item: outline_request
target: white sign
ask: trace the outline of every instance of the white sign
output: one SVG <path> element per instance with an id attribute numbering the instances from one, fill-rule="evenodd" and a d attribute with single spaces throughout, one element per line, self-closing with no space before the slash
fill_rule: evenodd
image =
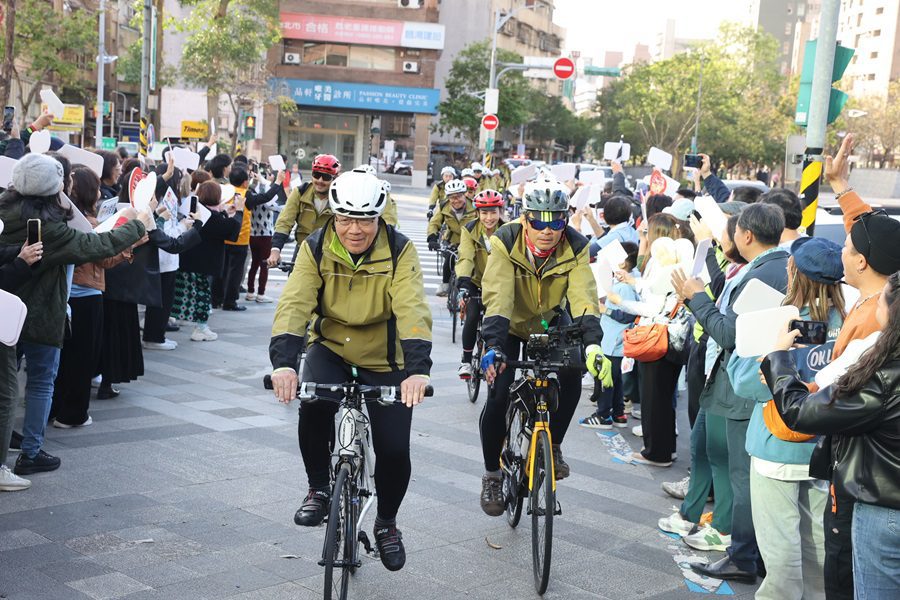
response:
<path id="1" fill-rule="evenodd" d="M 286 165 L 282 156 L 277 154 L 268 157 L 268 164 L 270 168 L 276 171 L 286 171 Z"/>
<path id="2" fill-rule="evenodd" d="M 598 260 L 602 257 L 614 268 L 619 269 L 621 264 L 627 259 L 627 253 L 624 249 L 620 241 L 616 239 L 601 249 L 598 254 Z"/>
<path id="3" fill-rule="evenodd" d="M 578 187 L 570 199 L 569 205 L 575 207 L 580 210 L 589 205 L 590 190 L 592 186 L 588 185 L 583 185 L 585 186 Z"/>
<path id="4" fill-rule="evenodd" d="M 200 158 L 199 154 L 186 148 L 177 147 L 172 149 L 172 154 L 176 168 L 193 171 L 199 169 Z"/>
<path id="5" fill-rule="evenodd" d="M 70 208 L 73 215 L 72 219 L 68 220 L 67 224 L 69 228 L 74 229 L 83 233 L 91 233 L 93 229 L 90 223 L 79 209 L 73 204 L 68 196 L 64 192 L 60 192 L 60 205 L 64 208 Z"/>
<path id="6" fill-rule="evenodd" d="M 579 174 L 579 181 L 580 181 L 586 184 L 598 184 L 602 186 L 606 183 L 606 178 L 603 170 L 597 169 L 586 171 L 582 170 Z"/>
<path id="7" fill-rule="evenodd" d="M 89 151 L 67 144 L 66 144 L 59 150 L 59 154 L 69 159 L 72 164 L 85 165 L 95 172 L 98 177 L 102 177 L 103 166 L 104 162 L 103 158 L 99 155 Z"/>
<path id="8" fill-rule="evenodd" d="M 525 182 L 535 177 L 536 173 L 536 165 L 531 164 L 518 167 L 511 172 L 511 185 L 517 185 Z"/>
<path id="9" fill-rule="evenodd" d="M 62 118 L 65 112 L 65 106 L 52 89 L 48 88 L 40 90 L 40 96 L 43 103 L 47 105 L 48 111 L 56 118 Z"/>
<path id="10" fill-rule="evenodd" d="M 615 142 L 606 142 L 604 145 L 603 159 L 606 160 L 623 162 L 629 159 L 631 147 L 629 143 Z"/>
<path id="11" fill-rule="evenodd" d="M 738 315 L 736 322 L 736 353 L 739 357 L 746 358 L 767 355 L 776 349 L 778 338 L 787 330 L 788 324 L 791 320 L 799 319 L 799 310 L 796 306 L 788 305 L 770 309 L 751 312 Z"/>
<path id="12" fill-rule="evenodd" d="M 577 168 L 575 164 L 571 163 L 565 163 L 551 166 L 551 173 L 556 177 L 558 181 L 563 182 L 574 180 Z"/>
<path id="13" fill-rule="evenodd" d="M 108 218 L 98 225 L 94 230 L 95 233 L 105 233 L 111 231 L 116 225 L 116 224 L 120 219 L 125 218 L 124 212 L 129 209 L 122 209 L 114 214 L 112 217 Z"/>
<path id="14" fill-rule="evenodd" d="M 590 265 L 597 285 L 599 297 L 606 297 L 611 293 L 614 282 L 613 270 L 606 258 L 598 256 L 597 261 Z"/>
<path id="15" fill-rule="evenodd" d="M 699 196 L 694 200 L 695 208 L 700 214 L 703 221 L 709 228 L 716 240 L 722 241 L 726 233 L 728 218 L 711 196 Z"/>
<path id="16" fill-rule="evenodd" d="M 148 151 L 147 158 L 155 161 L 159 162 L 163 160 L 163 155 L 164 151 L 168 148 L 168 144 L 161 142 L 155 142 L 150 144 Z"/>
<path id="17" fill-rule="evenodd" d="M 0 188 L 8 188 L 11 186 L 12 178 L 12 172 L 18 161 L 14 159 L 4 156 L 0 156 Z"/>
<path id="18" fill-rule="evenodd" d="M 785 295 L 758 279 L 751 279 L 743 288 L 739 296 L 732 305 L 733 309 L 738 315 L 743 314 L 776 308 L 782 305 Z"/>
<path id="19" fill-rule="evenodd" d="M 102 202 L 97 212 L 97 219 L 98 223 L 102 223 L 115 214 L 117 210 L 118 198 L 111 198 Z"/>
<path id="20" fill-rule="evenodd" d="M 673 156 L 669 153 L 655 147 L 651 147 L 647 159 L 650 164 L 664 170 L 670 170 L 673 162 Z"/>
<path id="21" fill-rule="evenodd" d="M 37 154 L 41 154 L 45 153 L 50 149 L 51 141 L 51 136 L 48 130 L 44 129 L 44 130 L 39 131 L 32 134 L 29 140 L 29 148 L 32 153 Z"/>
<path id="22" fill-rule="evenodd" d="M 157 180 L 157 176 L 155 172 L 150 172 L 147 176 L 138 182 L 132 194 L 132 204 L 135 209 L 139 211 L 150 210 L 149 206 L 151 202 L 155 197 L 155 193 Z"/>
<path id="23" fill-rule="evenodd" d="M 712 240 L 706 239 L 699 242 L 697 246 L 692 270 L 691 271 L 691 277 L 701 277 L 706 265 L 706 258 L 709 250 L 712 244 Z"/>

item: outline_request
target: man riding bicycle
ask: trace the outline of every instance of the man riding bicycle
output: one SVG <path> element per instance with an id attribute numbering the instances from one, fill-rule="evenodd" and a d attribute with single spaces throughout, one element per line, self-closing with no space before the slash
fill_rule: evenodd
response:
<path id="1" fill-rule="evenodd" d="M 457 247 L 460 243 L 462 226 L 477 219 L 475 207 L 466 197 L 466 186 L 461 180 L 452 180 L 445 185 L 447 200 L 440 205 L 440 209 L 433 215 L 428 224 L 427 231 L 427 238 L 429 250 L 434 251 L 440 250 L 439 233 L 443 224 L 448 228 L 443 238 L 453 247 Z M 451 260 L 445 260 L 443 268 L 442 283 L 436 295 L 442 297 L 448 295 L 451 270 L 454 266 Z"/>
<path id="2" fill-rule="evenodd" d="M 436 206 L 444 202 L 446 198 L 446 192 L 445 188 L 448 183 L 456 178 L 456 171 L 454 167 L 450 166 L 446 166 L 441 169 L 441 181 L 434 183 L 428 205 L 428 211 L 427 215 L 429 219 L 432 217 Z"/>
<path id="3" fill-rule="evenodd" d="M 501 215 L 504 204 L 502 196 L 494 190 L 485 190 L 475 196 L 474 203 L 479 219 L 471 222 L 462 227 L 456 270 L 461 295 L 469 297 L 466 303 L 465 322 L 462 334 L 463 352 L 458 374 L 461 379 L 468 379 L 473 376 L 472 355 L 475 343 L 479 318 L 482 308 L 482 302 L 474 296 L 480 295 L 480 288 L 491 247 L 490 238 L 503 222 Z"/>
<path id="4" fill-rule="evenodd" d="M 312 166 L 312 181 L 303 184 L 291 193 L 275 224 L 275 232 L 272 239 L 272 247 L 267 263 L 269 267 L 276 267 L 280 261 L 282 249 L 288 241 L 292 228 L 298 245 L 313 232 L 326 224 L 333 215 L 329 205 L 328 194 L 332 181 L 340 174 L 341 164 L 333 155 L 322 154 L 315 157 Z"/>
<path id="5" fill-rule="evenodd" d="M 301 379 L 318 383 L 341 383 L 354 379 L 364 385 L 399 386 L 404 404 L 367 406 L 377 464 L 374 477 L 378 500 L 374 537 L 384 566 L 395 571 L 405 564 L 405 551 L 395 518 L 409 484 L 411 408 L 423 400 L 431 366 L 431 311 L 425 299 L 423 277 L 414 244 L 380 219 L 387 201 L 382 183 L 371 174 L 350 172 L 341 176 L 330 185 L 330 206 L 335 216 L 302 243 L 294 269 L 277 306 L 270 345 L 273 387 L 278 400 L 287 404 L 296 397 L 298 382 L 296 367 L 307 329 L 310 338 Z M 330 501 L 330 457 L 337 404 L 326 402 L 300 404 L 298 431 L 299 442 L 310 490 L 293 519 L 300 526 L 317 526 L 324 520 Z"/>
<path id="6" fill-rule="evenodd" d="M 485 307 L 482 334 L 488 351 L 482 361 L 486 367 L 485 378 L 493 387 L 481 415 L 480 428 L 485 471 L 482 481 L 481 508 L 489 516 L 498 516 L 504 513 L 504 498 L 501 487 L 500 455 L 505 435 L 505 420 L 510 386 L 514 379 L 514 370 L 505 368 L 505 360 L 518 360 L 530 335 L 545 332 L 550 326 L 573 318 L 582 328 L 586 362 L 589 372 L 606 386 L 612 385 L 611 364 L 598 346 L 602 338 L 596 283 L 589 265 L 588 239 L 567 225 L 568 195 L 564 186 L 556 181 L 540 180 L 526 185 L 523 200 L 525 216 L 500 228 L 491 240 L 491 250 L 486 267 L 487 276 L 483 281 L 483 300 Z M 581 372 L 579 364 L 558 373 L 559 405 L 550 425 L 557 480 L 569 476 L 570 468 L 563 458 L 560 448 L 581 394 Z"/>

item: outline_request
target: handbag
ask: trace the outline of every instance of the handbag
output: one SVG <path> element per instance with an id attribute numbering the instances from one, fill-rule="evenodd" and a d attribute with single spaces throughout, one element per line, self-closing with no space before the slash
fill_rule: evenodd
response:
<path id="1" fill-rule="evenodd" d="M 0 321 L 0 343 L 12 347 L 16 345 L 22 330 L 27 314 L 27 306 L 16 296 L 0 289 L 0 313 L 3 317 Z"/>
<path id="2" fill-rule="evenodd" d="M 647 325 L 640 324 L 624 332 L 623 337 L 623 352 L 626 357 L 635 359 L 640 362 L 651 362 L 659 360 L 666 356 L 670 345 L 669 326 L 677 312 L 682 308 L 682 304 L 678 302 L 669 315 L 661 317 L 662 323 L 659 318 Z M 683 349 L 684 340 L 680 342 Z"/>

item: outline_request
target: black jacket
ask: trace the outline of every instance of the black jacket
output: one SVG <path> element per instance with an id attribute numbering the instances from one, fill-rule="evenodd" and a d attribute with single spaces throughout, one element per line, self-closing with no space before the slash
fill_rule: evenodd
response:
<path id="1" fill-rule="evenodd" d="M 27 263 L 17 256 L 21 252 L 21 247 L 14 245 L 5 245 L 0 247 L 0 290 L 8 292 L 13 292 L 31 277 L 31 270 Z"/>
<path id="2" fill-rule="evenodd" d="M 761 366 L 772 393 L 777 408 L 787 426 L 800 433 L 832 435 L 832 459 L 834 467 L 832 481 L 838 491 L 850 496 L 861 502 L 900 510 L 900 359 L 889 360 L 859 392 L 851 397 L 832 400 L 832 386 L 812 394 L 799 377 L 790 354 L 782 351 L 769 354 Z"/>
<path id="3" fill-rule="evenodd" d="M 210 217 L 200 231 L 201 243 L 197 246 L 179 256 L 179 271 L 195 273 L 221 277 L 224 263 L 224 241 L 236 241 L 240 234 L 243 215 L 243 211 L 239 211 L 232 217 L 228 217 L 224 212 L 212 212 Z"/>

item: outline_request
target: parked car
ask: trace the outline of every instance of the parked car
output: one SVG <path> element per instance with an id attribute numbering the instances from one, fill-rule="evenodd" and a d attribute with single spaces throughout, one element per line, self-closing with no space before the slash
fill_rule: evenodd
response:
<path id="1" fill-rule="evenodd" d="M 390 172 L 399 175 L 412 175 L 412 171 L 414 162 L 412 159 L 400 159 L 395 162 L 390 168 Z"/>
<path id="2" fill-rule="evenodd" d="M 730 191 L 740 187 L 752 187 L 758 189 L 763 193 L 767 193 L 770 189 L 766 184 L 758 180 L 730 180 L 726 179 L 722 181 Z"/>

